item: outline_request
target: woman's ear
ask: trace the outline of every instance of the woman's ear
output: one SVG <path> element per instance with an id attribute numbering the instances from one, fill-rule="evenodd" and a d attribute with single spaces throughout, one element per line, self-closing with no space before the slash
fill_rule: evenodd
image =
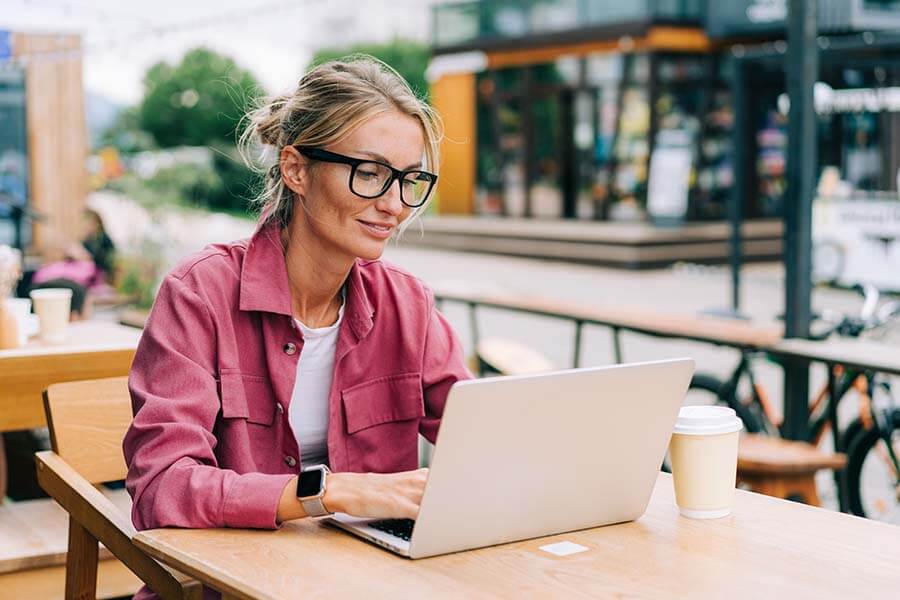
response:
<path id="1" fill-rule="evenodd" d="M 281 151 L 279 165 L 282 179 L 286 186 L 301 197 L 304 195 L 309 184 L 309 161 L 298 152 L 293 146 L 287 145 Z"/>

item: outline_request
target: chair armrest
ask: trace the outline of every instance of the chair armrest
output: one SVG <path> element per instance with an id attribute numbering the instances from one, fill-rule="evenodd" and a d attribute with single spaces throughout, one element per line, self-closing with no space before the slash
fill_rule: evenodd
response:
<path id="1" fill-rule="evenodd" d="M 134 545 L 131 538 L 137 533 L 128 516 L 124 515 L 112 502 L 53 451 L 36 452 L 37 478 L 42 488 L 69 513 L 70 518 L 82 526 L 153 590 L 163 598 L 189 598 L 198 600 L 202 599 L 202 587 L 200 583 L 183 574 L 167 569 Z"/>

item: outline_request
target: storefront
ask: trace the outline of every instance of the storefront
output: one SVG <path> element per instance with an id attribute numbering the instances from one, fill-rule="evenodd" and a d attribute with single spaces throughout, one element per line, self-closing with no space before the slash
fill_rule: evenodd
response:
<path id="1" fill-rule="evenodd" d="M 37 252 L 70 239 L 78 234 L 87 188 L 85 163 L 88 151 L 82 79 L 81 42 L 79 35 L 29 34 L 0 30 L 0 244 L 9 244 Z"/>
<path id="2" fill-rule="evenodd" d="M 865 32 L 858 34 L 820 38 L 820 72 L 813 89 L 813 104 L 817 120 L 816 150 L 818 186 L 812 208 L 813 279 L 848 286 L 867 282 L 886 290 L 900 291 L 900 145 L 900 35 L 892 32 Z M 737 191 L 746 216 L 781 215 L 785 182 L 787 115 L 790 108 L 782 69 L 783 53 L 777 47 L 751 49 L 739 60 L 742 85 L 735 85 L 735 92 L 743 96 L 738 105 L 747 107 L 747 113 L 736 115 L 736 137 L 747 140 L 735 159 L 742 171 L 736 180 L 746 182 Z"/>
<path id="3" fill-rule="evenodd" d="M 539 218 L 624 219 L 641 218 L 646 213 L 649 188 L 660 181 L 651 181 L 651 154 L 656 147 L 676 147 L 688 153 L 688 164 L 697 164 L 705 187 L 692 185 L 697 215 L 712 217 L 722 215 L 720 190 L 728 188 L 728 174 L 722 172 L 727 143 L 716 135 L 730 124 L 731 116 L 721 92 L 726 89 L 716 54 L 684 53 L 661 49 L 642 52 L 605 52 L 562 56 L 552 63 L 489 70 L 477 76 L 477 183 L 475 205 L 477 213 Z M 700 154 L 700 139 L 706 142 Z"/>
<path id="4" fill-rule="evenodd" d="M 456 18 L 436 22 L 436 60 L 462 52 L 484 54 L 483 68 L 455 75 L 454 106 L 444 114 L 452 128 L 471 122 L 470 129 L 455 130 L 444 148 L 455 168 L 444 170 L 446 184 L 439 191 L 441 212 L 536 218 L 594 220 L 706 221 L 723 219 L 735 179 L 732 148 L 734 60 L 760 50 L 784 55 L 785 0 L 757 0 L 635 3 L 615 14 L 597 15 L 613 10 L 606 1 L 512 3 L 496 0 L 445 5 L 437 9 Z M 819 164 L 840 166 L 841 180 L 856 190 L 897 191 L 898 150 L 890 143 L 900 132 L 894 114 L 825 109 L 820 115 Z M 785 184 L 786 116 L 783 60 L 757 68 L 745 85 L 753 144 L 744 155 L 754 163 L 744 207 L 745 216 L 763 218 L 781 216 Z M 820 10 L 821 45 L 866 27 L 900 28 L 900 1 L 822 0 Z M 837 90 L 895 86 L 896 73 L 876 65 L 835 64 L 822 72 L 820 93 L 844 98 Z M 438 77 L 433 82 L 438 108 L 451 95 L 440 91 L 445 82 Z M 473 140 L 465 157 L 458 140 Z"/>

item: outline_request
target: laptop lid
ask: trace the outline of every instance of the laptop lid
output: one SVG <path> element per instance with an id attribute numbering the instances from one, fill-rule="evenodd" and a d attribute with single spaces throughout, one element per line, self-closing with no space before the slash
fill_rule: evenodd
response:
<path id="1" fill-rule="evenodd" d="M 456 383 L 449 393 L 427 484 L 411 542 L 409 556 L 418 558 L 637 519 L 645 511 L 695 364 L 691 358 L 580 369 L 533 375 L 490 378 Z"/>

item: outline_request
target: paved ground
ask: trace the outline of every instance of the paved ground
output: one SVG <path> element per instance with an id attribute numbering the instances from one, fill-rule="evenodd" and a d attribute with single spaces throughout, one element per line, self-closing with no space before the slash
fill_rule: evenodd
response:
<path id="1" fill-rule="evenodd" d="M 728 307 L 730 295 L 729 273 L 726 268 L 682 265 L 660 270 L 637 272 L 545 261 L 409 247 L 401 243 L 389 246 L 384 258 L 403 267 L 433 286 L 474 288 L 481 290 L 543 296 L 573 302 L 646 307 L 686 313 Z M 126 199 L 102 193 L 91 198 L 91 205 L 104 214 L 113 238 L 120 244 L 134 244 L 143 237 L 153 237 L 164 250 L 166 263 L 172 265 L 178 258 L 209 243 L 239 238 L 251 234 L 253 223 L 225 216 L 200 213 L 171 212 L 152 218 Z M 485 309 L 477 315 L 481 335 L 510 338 L 537 348 L 561 368 L 572 364 L 573 326 L 551 319 Z M 739 360 L 737 351 L 681 340 L 668 340 L 627 333 L 622 336 L 625 360 L 635 361 L 684 356 L 694 357 L 699 371 L 725 377 Z M 777 263 L 745 267 L 741 309 L 754 320 L 771 321 L 783 310 L 783 271 Z M 587 328 L 583 340 L 582 366 L 608 364 L 613 361 L 610 332 L 601 328 Z M 814 291 L 814 309 L 857 311 L 861 303 L 856 295 L 845 291 L 822 289 Z M 781 404 L 781 370 L 760 358 L 755 370 L 776 403 Z M 470 352 L 472 345 L 467 310 L 460 306 L 446 305 L 444 311 Z M 824 501 L 834 505 L 833 486 L 825 474 L 820 481 Z M 856 415 L 855 401 L 844 402 L 839 416 L 844 423 Z M 813 372 L 814 387 L 824 380 L 824 371 L 817 367 Z M 420 235 L 413 226 L 406 236 Z M 693 397 L 688 401 L 701 402 L 701 398 Z"/>

